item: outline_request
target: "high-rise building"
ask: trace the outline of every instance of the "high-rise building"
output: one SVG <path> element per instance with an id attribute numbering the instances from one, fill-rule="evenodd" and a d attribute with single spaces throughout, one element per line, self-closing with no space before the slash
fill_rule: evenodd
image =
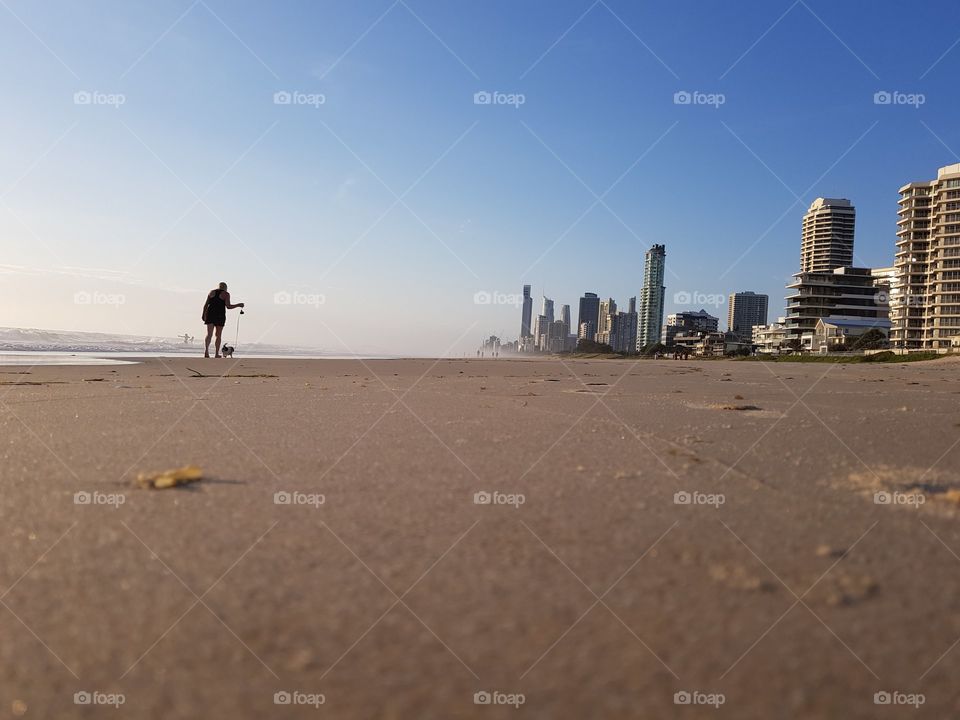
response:
<path id="1" fill-rule="evenodd" d="M 539 315 L 534 319 L 533 340 L 534 347 L 538 350 L 543 350 L 545 347 L 546 334 L 547 334 L 548 321 L 545 315 Z"/>
<path id="2" fill-rule="evenodd" d="M 542 309 L 541 314 L 547 318 L 547 322 L 551 323 L 555 321 L 554 312 L 554 301 L 543 295 L 542 302 Z"/>
<path id="3" fill-rule="evenodd" d="M 689 311 L 676 313 L 668 315 L 663 329 L 661 342 L 668 347 L 674 347 L 674 338 L 678 335 L 690 336 L 718 331 L 719 319 L 709 314 L 705 309 L 695 312 Z"/>
<path id="4" fill-rule="evenodd" d="M 560 320 L 564 325 L 566 329 L 566 334 L 569 335 L 570 333 L 571 321 L 571 310 L 570 305 L 566 304 L 561 305 Z"/>
<path id="5" fill-rule="evenodd" d="M 816 198 L 803 217 L 802 228 L 801 259 L 800 272 L 829 272 L 839 267 L 853 266 L 853 250 L 855 227 L 855 209 L 848 199 Z"/>
<path id="6" fill-rule="evenodd" d="M 786 287 L 794 292 L 787 296 L 786 321 L 788 335 L 791 340 L 800 340 L 805 347 L 809 347 L 819 319 L 855 320 L 865 325 L 889 328 L 889 309 L 888 300 L 889 286 L 882 284 L 869 268 L 841 267 L 829 272 L 802 272 L 794 275 L 794 281 Z"/>
<path id="7" fill-rule="evenodd" d="M 531 285 L 523 285 L 523 292 L 522 317 L 520 335 L 521 341 L 532 336 L 531 320 L 532 318 L 532 308 Z"/>
<path id="8" fill-rule="evenodd" d="M 758 294 L 750 291 L 730 293 L 728 305 L 728 330 L 736 335 L 742 342 L 751 342 L 754 326 L 767 324 L 769 297 L 764 294 Z"/>
<path id="9" fill-rule="evenodd" d="M 899 348 L 936 350 L 950 348 L 953 338 L 960 336 L 960 163 L 939 168 L 936 180 L 910 183 L 900 188 L 895 264 L 896 276 L 891 293 L 892 345 Z"/>
<path id="10" fill-rule="evenodd" d="M 587 292 L 580 299 L 579 303 L 578 326 L 578 335 L 579 339 L 595 340 L 596 336 L 599 313 L 599 299 L 598 294 Z"/>
<path id="11" fill-rule="evenodd" d="M 616 302 L 611 298 L 607 300 L 601 301 L 599 307 L 599 312 L 596 336 L 596 341 L 600 343 L 612 345 L 616 333 L 615 322 L 616 322 L 617 310 Z"/>
<path id="12" fill-rule="evenodd" d="M 632 353 L 636 352 L 638 318 L 636 308 L 636 297 L 631 297 L 628 302 L 628 312 L 618 312 L 616 320 L 616 333 L 613 348 L 616 352 L 628 353 Z"/>
<path id="13" fill-rule="evenodd" d="M 645 253 L 644 277 L 639 299 L 637 340 L 637 350 L 641 350 L 649 345 L 660 342 L 663 318 L 665 290 L 664 283 L 665 259 L 665 246 L 657 244 Z"/>

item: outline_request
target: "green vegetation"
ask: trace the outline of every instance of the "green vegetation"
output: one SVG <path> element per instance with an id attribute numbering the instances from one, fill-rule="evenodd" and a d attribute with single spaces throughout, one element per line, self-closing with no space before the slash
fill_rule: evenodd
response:
<path id="1" fill-rule="evenodd" d="M 587 339 L 579 339 L 577 345 L 575 352 L 578 353 L 605 354 L 613 354 L 614 352 L 613 348 L 608 344 L 601 343 Z"/>

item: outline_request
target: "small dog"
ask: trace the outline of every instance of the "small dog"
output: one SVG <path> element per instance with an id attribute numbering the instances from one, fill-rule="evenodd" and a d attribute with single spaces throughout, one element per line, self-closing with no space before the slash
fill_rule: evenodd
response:
<path id="1" fill-rule="evenodd" d="M 231 346 L 227 345 L 223 345 L 221 349 L 222 356 L 225 358 L 232 358 L 235 348 Z"/>

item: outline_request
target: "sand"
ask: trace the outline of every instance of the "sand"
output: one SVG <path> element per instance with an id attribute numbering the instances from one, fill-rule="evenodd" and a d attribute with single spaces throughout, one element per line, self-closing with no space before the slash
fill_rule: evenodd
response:
<path id="1" fill-rule="evenodd" d="M 960 662 L 960 363 L 951 359 L 905 365 L 835 365 L 717 361 L 397 360 L 368 361 L 212 360 L 178 358 L 117 367 L 0 367 L 2 561 L 0 565 L 0 713 L 26 717 L 239 718 L 296 717 L 367 718 L 775 718 L 948 717 L 960 711 L 955 681 Z M 188 465 L 203 467 L 204 481 L 168 491 L 134 487 L 137 473 Z M 123 702 L 119 709 L 74 704 L 76 692 L 97 692 L 97 703 Z M 892 701 L 924 704 L 877 707 L 875 692 L 900 692 Z M 499 693 L 488 706 L 474 703 L 477 692 Z M 296 693 L 290 705 L 275 705 L 276 692 Z"/>

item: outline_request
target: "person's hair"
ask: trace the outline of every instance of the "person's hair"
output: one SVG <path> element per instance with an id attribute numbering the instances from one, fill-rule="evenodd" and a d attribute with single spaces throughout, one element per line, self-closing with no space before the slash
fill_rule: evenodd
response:
<path id="1" fill-rule="evenodd" d="M 228 287 L 226 282 L 220 282 L 219 285 L 219 289 L 222 290 L 227 290 L 227 286 Z"/>

